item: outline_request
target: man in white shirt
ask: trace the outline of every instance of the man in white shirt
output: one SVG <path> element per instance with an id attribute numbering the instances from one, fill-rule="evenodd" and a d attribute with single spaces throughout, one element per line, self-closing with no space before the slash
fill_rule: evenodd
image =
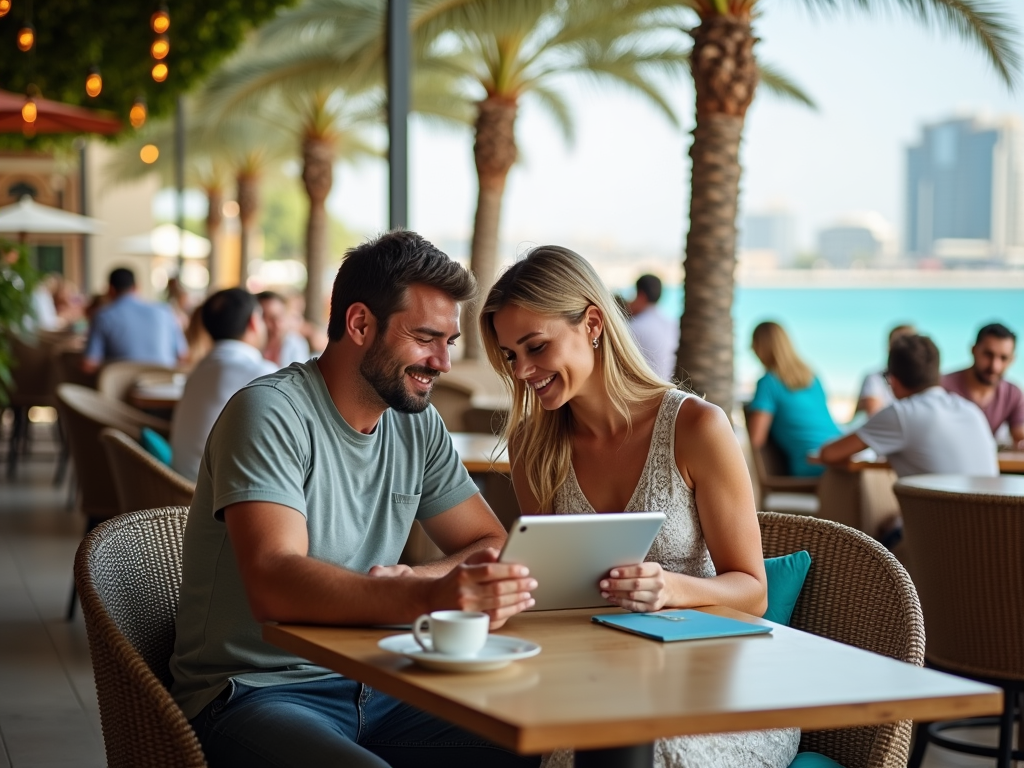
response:
<path id="1" fill-rule="evenodd" d="M 645 358 L 655 372 L 666 381 L 671 381 L 675 378 L 676 357 L 679 341 L 679 323 L 668 318 L 656 307 L 662 292 L 662 281 L 652 274 L 644 274 L 636 282 L 636 298 L 627 306 L 631 316 L 629 323 L 630 328 Z"/>
<path id="2" fill-rule="evenodd" d="M 976 476 L 994 476 L 999 474 L 996 444 L 984 415 L 978 406 L 962 397 L 946 391 L 940 384 L 938 349 L 928 337 L 912 335 L 895 338 L 890 349 L 887 375 L 896 400 L 873 416 L 855 432 L 825 445 L 819 452 L 825 464 L 842 463 L 854 454 L 869 447 L 887 458 L 898 477 L 921 474 L 946 473 Z"/>
<path id="3" fill-rule="evenodd" d="M 214 340 L 214 348 L 196 366 L 187 379 L 182 398 L 175 408 L 171 426 L 172 468 L 190 480 L 196 480 L 207 439 L 224 406 L 236 392 L 254 379 L 277 370 L 277 366 L 263 358 L 261 349 L 266 340 L 266 329 L 256 297 L 242 288 L 232 288 L 215 293 L 207 299 L 200 310 L 203 325 Z"/>

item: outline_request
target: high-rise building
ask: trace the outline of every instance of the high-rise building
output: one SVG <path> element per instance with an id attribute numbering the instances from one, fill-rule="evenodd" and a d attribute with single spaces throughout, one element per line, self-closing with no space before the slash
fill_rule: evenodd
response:
<path id="1" fill-rule="evenodd" d="M 881 214 L 871 211 L 852 212 L 840 217 L 830 226 L 820 231 L 818 235 L 818 252 L 820 257 L 831 265 L 838 268 L 886 266 L 895 250 L 895 242 L 891 227 Z"/>
<path id="2" fill-rule="evenodd" d="M 989 119 L 966 117 L 952 119 L 925 127 L 920 143 L 907 149 L 906 225 L 905 240 L 907 253 L 921 257 L 935 257 L 953 263 L 1006 263 L 1024 259 L 1024 133 L 1016 117 Z"/>
<path id="3" fill-rule="evenodd" d="M 759 256 L 761 261 L 768 260 L 773 261 L 775 266 L 787 267 L 792 265 L 796 258 L 795 221 L 793 214 L 784 209 L 777 209 L 748 214 L 743 217 L 739 231 L 740 260 L 742 261 L 745 253 L 752 257 Z"/>

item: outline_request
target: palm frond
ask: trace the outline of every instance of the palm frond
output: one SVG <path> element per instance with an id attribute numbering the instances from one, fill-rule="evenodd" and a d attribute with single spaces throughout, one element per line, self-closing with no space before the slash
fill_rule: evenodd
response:
<path id="1" fill-rule="evenodd" d="M 811 97 L 794 81 L 790 77 L 773 66 L 762 62 L 758 62 L 758 70 L 761 84 L 773 95 L 789 99 L 805 105 L 813 109 L 818 108 Z"/>

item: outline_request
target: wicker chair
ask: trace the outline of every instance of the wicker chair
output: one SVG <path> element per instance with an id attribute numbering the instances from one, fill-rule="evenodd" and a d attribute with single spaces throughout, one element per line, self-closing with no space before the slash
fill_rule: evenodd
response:
<path id="1" fill-rule="evenodd" d="M 759 512 L 764 557 L 774 557 L 805 549 L 812 555 L 812 565 L 792 616 L 791 627 L 920 666 L 924 659 L 924 624 L 915 588 L 903 567 L 882 545 L 860 532 L 826 520 L 769 512 Z M 913 723 L 908 720 L 895 723 L 803 733 L 800 750 L 822 753 L 848 768 L 894 768 L 906 766 Z"/>
<path id="2" fill-rule="evenodd" d="M 97 390 L 104 395 L 120 401 L 127 402 L 129 393 L 139 377 L 144 374 L 164 374 L 169 381 L 177 371 L 175 369 L 150 363 L 144 363 L 132 361 L 116 361 L 103 366 L 98 375 Z"/>
<path id="3" fill-rule="evenodd" d="M 133 439 L 119 430 L 105 427 L 100 433 L 100 439 L 107 453 L 115 482 L 121 513 L 172 505 L 190 505 L 195 489 L 195 484 L 155 458 Z"/>
<path id="4" fill-rule="evenodd" d="M 904 538 L 910 570 L 919 589 L 928 633 L 926 657 L 929 666 L 1002 687 L 1005 692 L 1005 707 L 1002 717 L 919 725 L 912 765 L 920 765 L 929 741 L 953 750 L 998 758 L 999 768 L 1008 768 L 1012 760 L 1024 760 L 1024 744 L 1013 750 L 1013 720 L 1015 705 L 1024 694 L 1024 497 L 983 493 L 963 493 L 915 487 L 914 483 L 925 483 L 927 476 L 898 481 L 894 489 L 903 514 Z M 951 727 L 1000 726 L 999 749 L 968 744 L 942 734 Z M 1020 736 L 1024 740 L 1024 721 Z"/>
<path id="5" fill-rule="evenodd" d="M 80 544 L 75 561 L 75 581 L 81 597 L 97 691 L 106 756 L 110 768 L 199 768 L 207 766 L 201 747 L 188 721 L 168 692 L 171 677 L 168 666 L 175 638 L 175 621 L 181 576 L 182 543 L 188 508 L 168 507 L 127 514 L 101 524 Z"/>
<path id="6" fill-rule="evenodd" d="M 138 440 L 142 426 L 147 426 L 164 435 L 169 433 L 169 423 L 146 414 L 128 405 L 106 397 L 91 389 L 73 384 L 60 384 L 57 388 L 57 405 L 74 464 L 77 481 L 79 505 L 87 520 L 86 533 L 100 522 L 121 513 L 112 470 L 105 451 L 100 447 L 99 434 L 104 427 L 113 427 Z M 74 609 L 74 590 L 67 613 L 70 620 Z"/>

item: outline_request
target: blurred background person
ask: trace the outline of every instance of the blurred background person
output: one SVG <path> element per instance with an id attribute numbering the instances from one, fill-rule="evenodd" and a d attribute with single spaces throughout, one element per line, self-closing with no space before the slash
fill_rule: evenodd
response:
<path id="1" fill-rule="evenodd" d="M 192 299 L 177 277 L 170 277 L 167 282 L 165 301 L 184 332 L 187 329 L 194 306 Z"/>
<path id="2" fill-rule="evenodd" d="M 824 467 L 808 464 L 807 454 L 841 434 L 828 409 L 826 395 L 820 382 L 811 369 L 797 354 L 786 332 L 776 322 L 763 322 L 753 330 L 752 349 L 767 371 L 758 382 L 754 397 L 748 407 L 747 426 L 752 447 L 760 449 L 770 437 L 787 457 L 791 476 L 816 476 L 824 472 Z"/>
<path id="3" fill-rule="evenodd" d="M 255 297 L 243 288 L 231 288 L 214 293 L 195 312 L 212 341 L 212 349 L 197 364 L 187 379 L 182 397 L 174 410 L 171 427 L 172 467 L 180 474 L 192 481 L 196 480 L 208 436 L 224 406 L 234 393 L 259 376 L 276 371 L 278 366 L 263 358 L 261 352 L 267 334 L 260 307 Z"/>
<path id="4" fill-rule="evenodd" d="M 134 272 L 126 268 L 116 268 L 110 274 L 108 282 L 107 303 L 96 310 L 91 322 L 82 368 L 87 373 L 95 373 L 103 363 L 119 360 L 126 360 L 151 363 L 172 368 L 187 360 L 188 348 L 182 330 L 168 306 L 142 300 L 137 294 Z"/>
<path id="5" fill-rule="evenodd" d="M 855 413 L 862 413 L 870 417 L 893 402 L 895 397 L 884 370 L 867 374 L 862 384 L 858 397 Z M 903 336 L 915 335 L 917 332 L 913 325 L 903 324 L 893 328 L 888 335 L 888 349 L 891 350 L 894 341 Z"/>
<path id="6" fill-rule="evenodd" d="M 664 315 L 656 305 L 661 298 L 662 290 L 662 282 L 657 276 L 650 274 L 643 274 L 636 280 L 636 297 L 627 306 L 630 316 L 629 327 L 644 357 L 658 375 L 666 381 L 672 381 L 675 375 L 676 356 L 679 340 L 679 324 Z"/>
<path id="7" fill-rule="evenodd" d="M 305 299 L 301 294 L 293 293 L 287 299 L 287 306 L 293 317 L 294 326 L 306 340 L 311 354 L 318 355 L 325 350 L 328 340 L 326 329 L 323 325 L 309 321 L 305 317 Z"/>
<path id="8" fill-rule="evenodd" d="M 202 317 L 202 311 L 203 303 L 192 310 L 185 332 L 185 336 L 189 351 L 188 356 L 187 367 L 193 368 L 209 353 L 213 346 L 213 340 L 203 324 Z"/>
<path id="9" fill-rule="evenodd" d="M 262 353 L 264 358 L 275 363 L 279 367 L 285 367 L 294 362 L 306 362 L 310 357 L 310 348 L 308 343 L 296 327 L 294 316 L 289 310 L 285 298 L 280 294 L 273 291 L 264 291 L 256 295 L 262 310 L 267 332 L 267 341 Z"/>

